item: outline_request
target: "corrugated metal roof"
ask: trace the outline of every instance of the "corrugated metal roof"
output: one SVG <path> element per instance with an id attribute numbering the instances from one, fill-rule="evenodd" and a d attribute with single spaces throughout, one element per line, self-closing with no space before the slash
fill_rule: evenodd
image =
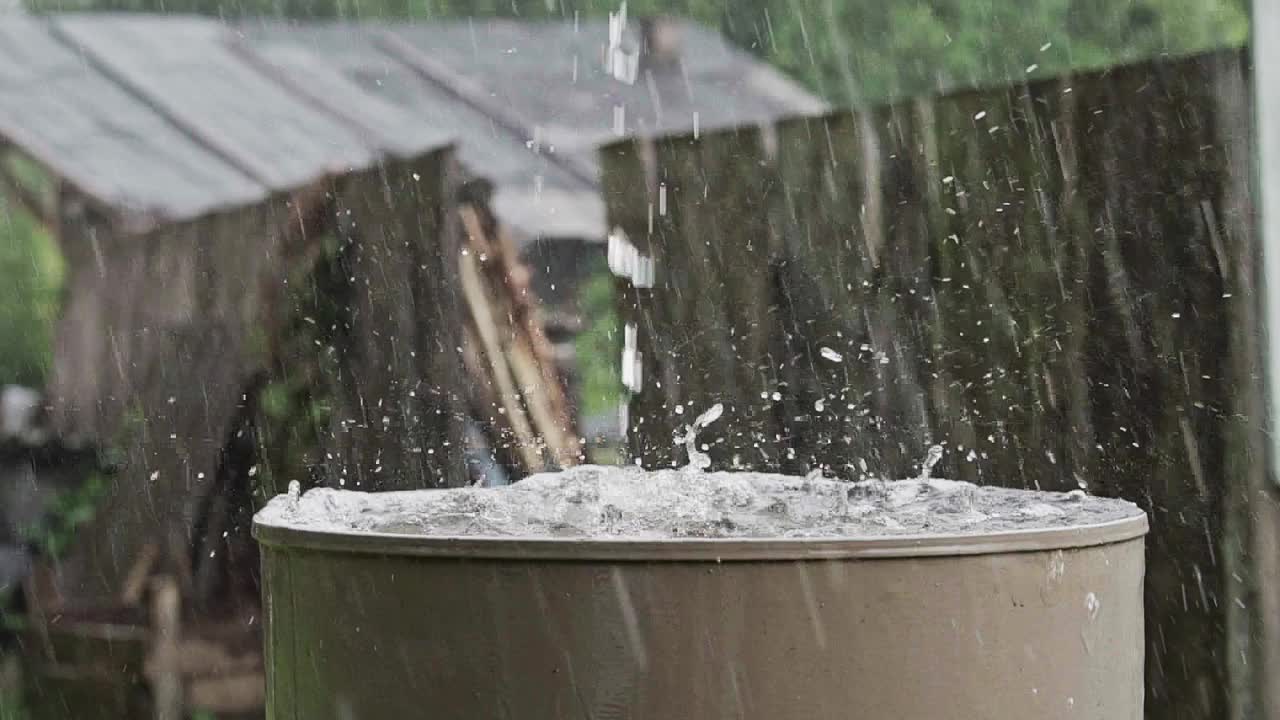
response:
<path id="1" fill-rule="evenodd" d="M 594 175 L 576 172 L 526 139 L 522 130 L 505 126 L 497 119 L 463 100 L 422 71 L 383 49 L 389 25 L 361 24 L 284 25 L 244 25 L 244 42 L 263 56 L 285 51 L 324 57 L 327 64 L 365 92 L 400 109 L 417 122 L 446 131 L 458 139 L 458 158 L 468 170 L 491 180 L 495 183 L 494 209 L 505 222 L 526 237 L 547 236 L 574 237 L 604 235 L 605 213 Z"/>
<path id="2" fill-rule="evenodd" d="M 205 18 L 99 14 L 33 19 L 0 16 L 0 136 L 22 147 L 86 193 L 111 206 L 165 220 L 186 218 L 297 188 L 326 175 L 371 166 L 381 155 L 412 156 L 456 138 L 460 160 L 470 171 L 495 181 L 495 211 L 522 236 L 603 238 L 606 228 L 594 148 L 623 134 L 680 132 L 770 121 L 784 115 L 824 110 L 822 103 L 779 74 L 700 26 L 680 23 L 680 64 L 622 79 L 604 67 L 611 35 L 607 22 L 461 21 L 431 24 L 246 22 L 233 26 Z M 639 46 L 635 22 L 623 38 L 631 49 Z"/>
<path id="3" fill-rule="evenodd" d="M 16 17 L 0 18 L 0 136 L 17 145 L 89 195 L 112 207 L 175 219 L 198 215 L 218 207 L 239 205 L 255 201 L 266 193 L 261 184 L 223 161 L 208 148 L 196 142 L 156 110 L 113 81 L 77 51 L 54 36 L 48 22 Z"/>
<path id="4" fill-rule="evenodd" d="M 725 41 L 721 35 L 696 24 L 677 20 L 669 21 L 678 39 L 680 62 L 665 69 L 637 70 L 627 80 L 606 69 L 606 55 L 611 47 L 608 21 L 556 22 L 522 22 L 502 19 L 391 26 L 388 33 L 428 55 L 443 80 L 459 87 L 472 88 L 493 114 L 506 113 L 560 153 L 581 153 L 625 134 L 662 134 L 687 132 L 697 125 L 705 129 L 764 123 L 783 115 L 822 111 L 825 105 L 784 78 L 780 84 L 766 81 L 781 78 L 769 66 Z M 639 23 L 629 22 L 617 47 L 624 54 L 634 54 L 640 46 Z"/>
<path id="5" fill-rule="evenodd" d="M 607 232 L 604 204 L 599 192 L 596 147 L 626 134 L 664 134 L 771 122 L 787 115 L 824 112 L 825 104 L 774 69 L 726 42 L 719 34 L 692 23 L 674 21 L 680 36 L 680 64 L 666 71 L 641 72 L 623 81 L 606 68 L 605 57 L 611 46 L 608 21 L 520 21 L 501 19 L 477 19 L 432 23 L 311 23 L 255 22 L 242 25 L 246 43 L 257 49 L 282 45 L 301 46 L 328 59 L 371 94 L 380 95 L 459 137 L 459 156 L 467 167 L 496 181 L 495 211 L 523 236 L 603 238 Z M 639 23 L 631 22 L 623 32 L 622 48 L 639 47 Z"/>

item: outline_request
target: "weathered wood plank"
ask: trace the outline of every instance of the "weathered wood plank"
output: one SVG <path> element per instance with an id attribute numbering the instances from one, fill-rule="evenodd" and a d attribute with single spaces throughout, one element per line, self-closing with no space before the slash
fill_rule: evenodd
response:
<path id="1" fill-rule="evenodd" d="M 279 303 L 282 216 L 273 205 L 217 216 L 136 237 L 117 236 L 108 224 L 69 197 L 62 202 L 61 238 L 69 270 L 69 295 L 59 325 L 50 391 L 54 422 L 63 436 L 87 438 L 122 452 L 122 471 L 104 480 L 104 495 L 75 552 L 58 564 L 58 592 L 70 602 L 112 602 L 118 597 L 130 568 L 147 544 L 157 544 L 163 553 L 159 568 L 175 575 L 191 590 L 191 547 L 244 395 L 265 362 L 259 351 L 261 309 Z"/>
<path id="2" fill-rule="evenodd" d="M 674 383 L 674 374 L 668 372 L 667 356 L 658 352 L 655 340 L 665 327 L 654 282 L 654 215 L 657 211 L 658 194 L 652 144 L 645 140 L 628 138 L 603 148 L 601 154 L 604 195 L 611 225 L 609 237 L 609 262 L 616 279 L 615 286 L 622 337 L 617 338 L 623 383 L 629 391 L 625 428 L 629 455 L 652 466 L 668 466 L 684 460 L 676 453 L 670 434 L 668 403 L 663 388 Z"/>
<path id="3" fill-rule="evenodd" d="M 1105 83 L 1076 81 L 1082 130 L 1081 185 L 1102 264 L 1093 277 L 1089 355 L 1098 459 L 1094 474 L 1110 473 L 1112 480 L 1104 489 L 1143 502 L 1152 513 L 1151 551 L 1146 594 L 1148 613 L 1148 700 L 1154 714 L 1172 717 L 1221 717 L 1227 712 L 1225 572 L 1220 559 L 1224 497 L 1230 478 L 1225 477 L 1224 415 L 1234 393 L 1257 392 L 1247 384 L 1235 387 L 1225 384 L 1229 366 L 1227 321 L 1234 294 L 1223 285 L 1224 248 L 1218 210 L 1234 174 L 1249 171 L 1224 162 L 1232 143 L 1249 143 L 1248 136 L 1217 137 L 1214 130 L 1219 113 L 1240 111 L 1218 106 L 1213 90 L 1222 58 L 1207 56 L 1177 63 L 1155 64 L 1116 74 Z M 1234 53 L 1225 64 L 1240 73 L 1242 59 Z"/>
<path id="4" fill-rule="evenodd" d="M 458 208 L 467 244 L 460 259 L 462 281 L 470 312 L 471 323 L 468 328 L 491 369 L 475 376 L 482 396 L 488 396 L 478 414 L 482 424 L 489 427 L 491 444 L 515 443 L 509 449 L 524 457 L 522 461 L 507 468 L 517 479 L 529 473 L 572 466 L 581 462 L 582 447 L 577 437 L 568 401 L 537 311 L 537 301 L 528 284 L 529 271 L 522 262 L 511 239 L 488 206 L 485 197 L 470 198 Z"/>
<path id="5" fill-rule="evenodd" d="M 671 454 L 652 449 L 671 427 L 671 405 L 718 393 L 732 398 L 746 369 L 770 372 L 749 352 L 740 367 L 722 333 L 732 312 L 756 312 L 776 374 L 778 444 L 795 458 L 760 457 L 752 467 L 801 470 L 820 465 L 852 478 L 866 461 L 872 473 L 914 473 L 930 442 L 950 448 L 939 474 L 981 482 L 1059 490 L 1080 487 L 1137 501 L 1153 515 L 1147 586 L 1149 717 L 1217 719 L 1246 700 L 1228 694 L 1228 653 L 1252 652 L 1243 630 L 1228 638 L 1231 592 L 1257 592 L 1252 557 L 1272 557 L 1275 531 L 1257 519 L 1229 521 L 1252 507 L 1271 518 L 1275 501 L 1255 496 L 1267 461 L 1261 448 L 1255 271 L 1258 244 L 1248 220 L 1249 99 L 1241 89 L 1245 61 L 1238 51 L 1226 51 L 844 114 L 785 122 L 778 129 L 777 173 L 783 184 L 770 208 L 740 201 L 763 175 L 712 149 L 742 142 L 728 133 L 656 141 L 657 160 L 647 169 L 640 153 L 605 155 L 613 224 L 643 230 L 644 210 L 670 177 L 668 217 L 658 213 L 652 243 L 659 261 L 659 286 L 645 303 L 628 296 L 630 319 L 649 321 L 646 344 L 666 350 L 661 404 L 643 391 L 631 402 L 632 429 L 656 423 L 633 448 L 644 462 L 666 462 Z M 743 237 L 717 232 L 713 219 L 731 214 L 737 227 L 780 238 L 778 249 L 739 265 L 773 280 L 761 305 L 703 279 L 722 268 L 715 259 L 745 246 Z M 679 191 L 710 177 L 739 183 L 691 206 Z M 727 416 L 729 436 L 755 433 L 752 423 Z M 1246 612 L 1233 625 L 1258 628 L 1267 624 Z"/>
<path id="6" fill-rule="evenodd" d="M 466 252 L 460 258 L 459 271 L 463 293 L 469 307 L 474 331 L 472 335 L 477 342 L 477 349 L 488 362 L 488 372 L 484 375 L 493 382 L 499 407 L 495 409 L 514 436 L 514 450 L 520 458 L 523 471 L 528 473 L 539 472 L 546 466 L 533 426 L 524 406 L 510 360 L 504 347 L 493 302 L 477 257 L 474 252 Z M 479 232 L 479 228 L 475 227 L 474 214 L 464 209 L 463 222 L 469 233 Z"/>
<path id="7" fill-rule="evenodd" d="M 775 210 L 776 224 L 785 238 L 784 262 L 778 266 L 777 312 L 785 354 L 780 369 L 785 378 L 779 390 L 786 436 L 796 457 L 788 466 L 794 472 L 822 466 L 842 476 L 859 476 L 871 468 L 897 468 L 903 473 L 919 454 L 929 434 L 915 362 L 922 355 L 913 335 L 897 333 L 903 308 L 901 292 L 883 290 L 903 281 L 897 270 L 913 265 L 894 261 L 900 254 L 885 241 L 894 228 L 887 226 L 882 168 L 893 160 L 892 118 L 886 113 L 842 114 L 784 122 L 778 129 L 781 203 Z"/>
<path id="8" fill-rule="evenodd" d="M 345 240 L 353 275 L 354 293 L 347 346 L 342 350 L 341 411 L 335 415 L 335 441 L 340 449 L 334 484 L 356 489 L 379 490 L 461 485 L 466 483 L 463 430 L 465 373 L 460 351 L 464 335 L 456 259 L 460 251 L 459 230 L 453 206 L 455 175 L 451 151 L 440 151 L 415 161 L 387 163 L 382 168 L 344 180 L 337 193 L 339 233 Z"/>
<path id="9" fill-rule="evenodd" d="M 632 388 L 654 412 L 631 415 L 643 426 L 633 437 L 644 439 L 632 449 L 645 456 L 647 465 L 666 465 L 684 462 L 683 453 L 670 451 L 676 435 L 702 410 L 722 402 L 733 421 L 730 434 L 709 433 L 713 462 L 720 466 L 776 462 L 777 437 L 771 420 L 768 300 L 771 290 L 769 276 L 759 270 L 769 264 L 769 233 L 764 212 L 770 180 L 762 143 L 756 130 L 728 132 L 698 143 L 688 136 L 661 140 L 652 148 L 654 174 L 645 173 L 633 187 L 644 188 L 646 214 L 624 220 L 629 226 L 611 242 L 637 255 L 628 261 L 632 278 L 622 291 L 633 299 L 623 325 L 636 350 L 624 362 L 632 363 Z M 640 334 L 664 336 L 661 346 L 639 340 Z M 615 154 L 612 162 L 626 162 L 627 157 Z"/>

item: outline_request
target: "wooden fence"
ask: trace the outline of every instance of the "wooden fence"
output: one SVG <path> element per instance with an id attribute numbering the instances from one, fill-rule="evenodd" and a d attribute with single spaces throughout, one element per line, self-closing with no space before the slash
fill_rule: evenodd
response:
<path id="1" fill-rule="evenodd" d="M 624 332 L 624 377 L 633 390 L 628 412 L 629 451 L 649 467 L 686 461 L 671 439 L 693 417 L 715 402 L 725 403 L 725 417 L 707 433 L 715 465 L 801 472 L 820 466 L 841 477 L 915 475 L 933 442 L 949 449 L 936 474 L 979 482 L 1059 490 L 1079 487 L 1135 500 L 1152 514 L 1147 585 L 1148 715 L 1154 718 L 1260 717 L 1267 651 L 1253 641 L 1263 620 L 1254 609 L 1277 551 L 1257 541 L 1257 523 L 1275 523 L 1274 494 L 1266 482 L 1257 280 L 1259 247 L 1251 209 L 1252 113 L 1247 52 L 1227 51 L 869 109 L 711 134 L 619 141 L 601 152 Z"/>

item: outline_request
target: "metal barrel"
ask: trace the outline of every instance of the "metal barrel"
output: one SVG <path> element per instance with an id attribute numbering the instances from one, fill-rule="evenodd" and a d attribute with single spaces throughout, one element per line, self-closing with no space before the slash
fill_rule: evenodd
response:
<path id="1" fill-rule="evenodd" d="M 1143 707 L 1143 514 L 1106 524 L 990 534 L 830 539 L 628 541 L 624 540 L 448 538 L 379 533 L 319 532 L 260 522 L 254 528 L 263 550 L 268 670 L 268 717 L 274 720 L 342 720 L 432 718 L 467 720 L 655 720 L 744 718 L 752 720 L 1080 719 L 1139 720 Z"/>

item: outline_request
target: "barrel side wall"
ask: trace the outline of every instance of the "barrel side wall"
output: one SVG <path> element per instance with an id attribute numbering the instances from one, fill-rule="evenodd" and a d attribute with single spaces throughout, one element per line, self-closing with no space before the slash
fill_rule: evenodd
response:
<path id="1" fill-rule="evenodd" d="M 573 717 L 649 719 L 729 717 L 768 720 L 780 718 L 934 720 L 939 717 L 1138 720 L 1143 706 L 1142 540 L 1086 548 L 954 557 L 751 562 L 562 562 L 374 556 L 274 547 L 265 550 L 270 719 L 342 720 L 364 717 L 418 717 L 549 720 Z"/>

